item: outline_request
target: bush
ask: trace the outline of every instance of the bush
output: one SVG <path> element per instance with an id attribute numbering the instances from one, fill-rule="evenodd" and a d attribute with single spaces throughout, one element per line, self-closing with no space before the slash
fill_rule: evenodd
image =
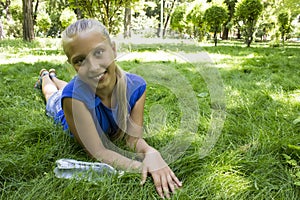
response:
<path id="1" fill-rule="evenodd" d="M 62 13 L 60 17 L 60 21 L 63 28 L 65 28 L 77 20 L 76 15 L 70 8 L 65 8 Z"/>
<path id="2" fill-rule="evenodd" d="M 47 35 L 46 34 L 48 30 L 51 26 L 51 20 L 48 14 L 44 12 L 40 13 L 37 17 L 36 21 L 36 25 L 39 31 L 42 31 L 43 35 Z"/>
<path id="3" fill-rule="evenodd" d="M 21 21 L 17 20 L 17 21 L 11 19 L 11 20 L 4 19 L 2 20 L 4 32 L 6 38 L 18 38 L 22 37 L 22 25 Z"/>
<path id="4" fill-rule="evenodd" d="M 3 18 L 2 20 L 4 32 L 6 37 L 9 38 L 17 38 L 22 37 L 22 23 L 23 19 L 22 10 L 22 1 L 20 0 L 15 0 L 17 1 L 12 1 L 9 7 L 9 10 L 11 17 L 10 19 Z"/>

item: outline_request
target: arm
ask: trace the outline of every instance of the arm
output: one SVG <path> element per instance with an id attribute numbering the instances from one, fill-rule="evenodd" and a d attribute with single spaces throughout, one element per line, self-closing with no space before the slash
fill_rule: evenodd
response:
<path id="1" fill-rule="evenodd" d="M 85 149 L 90 156 L 105 163 L 115 166 L 115 167 L 124 169 L 133 168 L 137 170 L 141 167 L 141 163 L 137 161 L 132 160 L 119 154 L 115 152 L 105 148 L 99 136 L 93 119 L 89 111 L 83 103 L 77 100 L 70 98 L 63 98 L 63 107 L 66 119 L 70 130 L 74 135 L 76 139 Z"/>
<path id="2" fill-rule="evenodd" d="M 163 159 L 158 151 L 146 143 L 146 142 L 142 137 L 143 117 L 146 94 L 145 92 L 136 103 L 130 114 L 130 123 L 128 124 L 128 128 L 127 132 L 129 133 L 127 137 L 127 144 L 132 148 L 134 148 L 137 153 L 143 153 L 144 157 L 142 169 L 142 179 L 141 184 L 143 185 L 146 180 L 148 171 L 152 177 L 157 191 L 160 196 L 163 197 L 165 192 L 167 198 L 169 198 L 169 189 L 174 193 L 177 188 L 182 186 L 182 184 L 173 172 L 168 165 Z"/>

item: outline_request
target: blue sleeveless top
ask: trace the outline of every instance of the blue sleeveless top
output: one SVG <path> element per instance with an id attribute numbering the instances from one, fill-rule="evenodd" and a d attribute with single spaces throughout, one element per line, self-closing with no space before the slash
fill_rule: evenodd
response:
<path id="1" fill-rule="evenodd" d="M 109 108 L 104 105 L 99 97 L 95 95 L 91 88 L 85 83 L 76 75 L 66 86 L 63 90 L 61 99 L 61 103 L 64 98 L 73 98 L 78 100 L 84 103 L 90 111 L 92 115 L 95 119 L 96 126 L 99 132 L 103 132 L 106 134 L 111 135 L 115 133 L 118 129 L 117 122 L 116 124 L 118 105 L 114 108 Z M 145 80 L 141 77 L 134 74 L 126 73 L 127 90 L 128 110 L 129 115 L 132 109 L 136 103 L 146 90 L 146 84 Z M 64 130 L 68 130 L 68 125 L 64 116 L 63 109 L 56 114 L 55 121 L 61 123 Z"/>

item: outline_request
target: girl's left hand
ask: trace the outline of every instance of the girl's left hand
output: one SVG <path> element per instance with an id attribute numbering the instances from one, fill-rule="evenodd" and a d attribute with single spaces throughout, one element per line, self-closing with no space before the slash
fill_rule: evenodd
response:
<path id="1" fill-rule="evenodd" d="M 142 179 L 141 184 L 142 186 L 145 182 L 147 177 L 147 173 L 149 172 L 153 178 L 154 184 L 159 195 L 163 198 L 165 197 L 170 198 L 170 191 L 175 194 L 175 190 L 182 186 L 182 184 L 178 179 L 174 173 L 163 159 L 158 151 L 152 148 L 151 150 L 145 153 L 145 157 L 143 161 L 142 172 Z"/>

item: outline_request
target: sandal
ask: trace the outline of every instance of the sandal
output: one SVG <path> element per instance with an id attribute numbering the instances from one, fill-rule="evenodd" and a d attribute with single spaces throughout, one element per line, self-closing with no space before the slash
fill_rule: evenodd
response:
<path id="1" fill-rule="evenodd" d="M 56 70 L 52 68 L 52 69 L 49 70 L 49 75 L 51 79 L 55 77 L 56 77 Z"/>
<path id="2" fill-rule="evenodd" d="M 34 88 L 41 89 L 42 87 L 42 78 L 47 75 L 49 75 L 49 74 L 48 70 L 44 69 L 41 69 L 40 74 L 39 72 L 39 77 L 34 86 Z"/>

